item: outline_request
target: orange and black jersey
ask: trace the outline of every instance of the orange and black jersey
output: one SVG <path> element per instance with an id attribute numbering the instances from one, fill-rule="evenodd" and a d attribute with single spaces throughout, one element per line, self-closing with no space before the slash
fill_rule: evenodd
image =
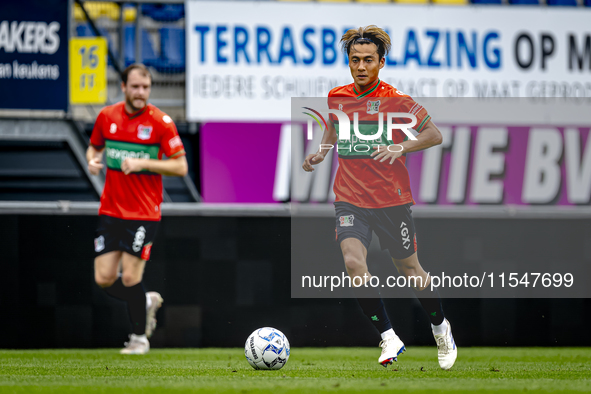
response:
<path id="1" fill-rule="evenodd" d="M 162 175 L 147 171 L 143 171 L 126 175 L 121 171 L 121 164 L 128 158 L 162 159 L 163 154 L 170 158 L 175 158 L 186 154 L 175 125 L 170 117 L 153 105 L 149 104 L 136 114 L 128 114 L 125 110 L 124 101 L 104 108 L 97 117 L 90 141 L 92 146 L 99 150 L 105 149 L 105 161 L 107 168 L 106 180 L 98 215 L 106 215 L 122 219 L 135 220 L 150 220 L 157 221 L 161 219 L 160 206 L 162 199 Z"/>
<path id="2" fill-rule="evenodd" d="M 402 113 L 415 115 L 417 121 L 414 129 L 420 133 L 431 118 L 425 109 L 410 97 L 388 84 L 378 79 L 375 84 L 363 92 L 358 92 L 353 84 L 335 88 L 330 91 L 328 98 L 328 108 L 345 112 L 351 121 L 350 140 L 338 140 L 337 146 L 339 165 L 334 184 L 335 200 L 346 202 L 362 208 L 382 208 L 413 203 L 409 177 L 405 164 L 406 156 L 402 155 L 391 166 L 388 160 L 381 163 L 370 156 L 374 151 L 373 146 L 399 144 L 408 138 L 401 129 L 393 129 L 391 139 L 387 139 L 387 113 Z M 354 131 L 354 113 L 358 114 L 357 128 L 360 133 L 366 135 L 377 135 L 380 123 L 378 117 L 382 117 L 382 131 L 378 139 L 370 141 L 356 138 Z M 410 123 L 410 118 L 393 118 L 393 123 Z M 331 119 L 339 135 L 339 123 L 336 117 L 331 113 Z"/>

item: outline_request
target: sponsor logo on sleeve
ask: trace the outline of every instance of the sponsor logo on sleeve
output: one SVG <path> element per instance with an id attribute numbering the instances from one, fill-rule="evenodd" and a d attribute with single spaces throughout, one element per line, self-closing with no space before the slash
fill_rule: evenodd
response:
<path id="1" fill-rule="evenodd" d="M 165 123 L 171 123 L 172 121 L 172 120 L 168 115 L 164 115 L 162 119 Z"/>
<path id="2" fill-rule="evenodd" d="M 415 115 L 417 115 L 419 111 L 423 109 L 423 106 L 422 106 L 417 103 L 416 102 L 410 110 L 409 113 Z"/>
<path id="3" fill-rule="evenodd" d="M 172 149 L 176 148 L 182 145 L 182 142 L 179 135 L 176 136 L 169 140 L 169 145 L 171 149 Z"/>

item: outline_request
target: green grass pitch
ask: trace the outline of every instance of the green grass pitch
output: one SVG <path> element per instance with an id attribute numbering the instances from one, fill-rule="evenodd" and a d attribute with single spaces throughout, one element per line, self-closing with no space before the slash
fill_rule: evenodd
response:
<path id="1" fill-rule="evenodd" d="M 83 350 L 62 350 L 0 351 L 0 393 L 187 393 L 191 392 L 210 393 L 240 393 L 379 392 L 402 391 L 431 393 L 488 391 L 493 392 L 591 392 L 591 348 L 460 348 L 458 360 L 451 371 L 440 371 L 435 347 L 412 347 L 399 358 L 399 362 L 386 369 L 376 363 L 381 349 L 377 348 L 293 348 L 288 364 L 280 371 L 255 371 L 246 362 L 242 349 L 154 349 L 146 356 L 121 356 L 117 349 Z"/>

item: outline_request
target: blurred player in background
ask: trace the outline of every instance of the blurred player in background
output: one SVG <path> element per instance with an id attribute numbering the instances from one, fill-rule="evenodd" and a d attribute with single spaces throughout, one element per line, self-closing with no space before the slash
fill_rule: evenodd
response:
<path id="1" fill-rule="evenodd" d="M 126 100 L 104 108 L 97 117 L 87 152 L 88 170 L 97 176 L 106 163 L 107 168 L 106 181 L 99 208 L 99 223 L 95 240 L 95 280 L 109 295 L 127 302 L 133 332 L 121 354 L 146 354 L 150 348 L 148 339 L 156 327 L 156 313 L 163 301 L 159 293 L 145 291 L 142 282 L 145 265 L 149 259 L 153 241 L 161 216 L 160 207 L 162 200 L 162 175 L 173 176 L 185 176 L 188 168 L 184 148 L 175 125 L 170 117 L 154 106 L 147 103 L 150 94 L 152 79 L 149 71 L 143 64 L 132 64 L 123 71 L 121 88 Z M 103 164 L 103 153 L 106 147 L 105 164 Z M 169 160 L 161 160 L 164 153 Z"/>
<path id="2" fill-rule="evenodd" d="M 385 58 L 391 46 L 390 38 L 384 30 L 372 25 L 349 30 L 342 36 L 341 43 L 349 59 L 349 65 L 354 83 L 332 89 L 329 94 L 329 108 L 362 114 L 381 112 L 401 112 L 413 114 L 417 119 L 415 130 L 419 133 L 416 140 L 409 140 L 401 130 L 394 130 L 392 136 L 392 150 L 374 146 L 373 153 L 357 153 L 362 150 L 339 149 L 339 165 L 334 184 L 337 240 L 340 244 L 348 274 L 352 278 L 366 275 L 370 279 L 366 258 L 373 231 L 378 235 L 382 249 L 388 249 L 392 259 L 399 273 L 408 277 L 421 277 L 413 291 L 430 319 L 433 333 L 438 347 L 438 357 L 441 368 L 446 370 L 452 368 L 457 356 L 457 350 L 451 331 L 451 325 L 444 316 L 438 291 L 430 288 L 430 278 L 418 262 L 414 223 L 410 207 L 414 204 L 411 192 L 408 172 L 405 166 L 406 154 L 426 149 L 442 143 L 442 136 L 425 109 L 408 96 L 382 81 L 377 76 L 385 64 Z M 394 332 L 378 290 L 372 286 L 354 288 L 359 303 L 364 313 L 381 334 L 382 353 L 378 361 L 385 367 L 397 360 L 397 356 L 405 350 L 404 344 Z M 323 148 L 316 153 L 307 156 L 302 167 L 306 172 L 314 171 L 313 166 L 322 162 L 330 149 L 338 140 L 333 114 L 322 139 Z M 369 134 L 377 134 L 377 121 L 374 128 Z M 351 144 L 360 143 L 367 145 L 367 141 L 352 141 Z"/>

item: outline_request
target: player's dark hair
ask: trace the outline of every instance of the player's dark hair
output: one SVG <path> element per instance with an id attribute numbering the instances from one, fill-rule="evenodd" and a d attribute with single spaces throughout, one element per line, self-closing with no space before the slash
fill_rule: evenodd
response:
<path id="1" fill-rule="evenodd" d="M 365 27 L 360 27 L 357 29 L 350 29 L 341 38 L 340 43 L 343 50 L 348 56 L 352 46 L 358 44 L 369 44 L 374 43 L 377 47 L 377 51 L 380 60 L 389 53 L 391 46 L 391 41 L 389 35 L 382 29 L 374 25 L 370 25 Z"/>
<path id="2" fill-rule="evenodd" d="M 136 69 L 140 71 L 140 72 L 143 76 L 147 76 L 150 78 L 150 82 L 152 82 L 152 76 L 148 68 L 144 65 L 140 63 L 136 63 L 129 65 L 121 74 L 122 83 L 127 84 L 128 76 L 131 71 Z"/>

